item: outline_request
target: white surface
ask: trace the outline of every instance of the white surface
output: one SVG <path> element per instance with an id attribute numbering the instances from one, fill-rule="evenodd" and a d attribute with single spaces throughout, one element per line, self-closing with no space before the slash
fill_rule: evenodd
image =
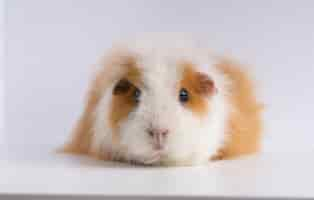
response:
<path id="1" fill-rule="evenodd" d="M 102 162 L 90 160 L 85 158 L 61 156 L 52 156 L 48 159 L 16 161 L 0 162 L 1 167 L 0 174 L 0 195 L 4 194 L 61 195 L 70 195 L 113 196 L 154 196 L 217 197 L 285 197 L 314 198 L 314 192 L 313 188 L 314 182 L 314 160 L 311 155 L 301 154 L 276 154 L 268 155 L 266 154 L 261 156 L 254 156 L 241 160 L 217 162 L 209 166 L 197 167 L 164 168 L 156 167 L 132 167 L 127 165 Z"/>
<path id="2" fill-rule="evenodd" d="M 301 152 L 314 149 L 312 129 L 314 108 L 314 96 L 312 90 L 314 82 L 314 25 L 314 1 L 199 1 L 147 1 L 141 0 L 129 1 L 119 0 L 113 1 L 57 0 L 51 1 L 29 0 L 9 0 L 7 4 L 8 17 L 7 32 L 8 49 L 6 77 L 6 142 L 10 148 L 10 152 L 18 154 L 25 153 L 31 154 L 39 151 L 48 151 L 64 141 L 82 109 L 84 96 L 90 76 L 91 66 L 109 45 L 114 40 L 121 36 L 130 36 L 137 32 L 155 31 L 194 32 L 196 37 L 201 35 L 212 49 L 222 52 L 232 53 L 240 61 L 251 64 L 257 78 L 263 101 L 266 105 L 265 118 L 266 125 L 264 151 L 269 152 Z"/>

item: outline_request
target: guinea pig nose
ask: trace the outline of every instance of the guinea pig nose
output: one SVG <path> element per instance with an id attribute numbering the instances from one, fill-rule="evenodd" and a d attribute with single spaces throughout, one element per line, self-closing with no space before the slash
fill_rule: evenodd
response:
<path id="1" fill-rule="evenodd" d="M 148 129 L 148 131 L 147 131 L 150 136 L 153 137 L 161 137 L 159 136 L 163 137 L 167 136 L 169 132 L 167 129 Z"/>

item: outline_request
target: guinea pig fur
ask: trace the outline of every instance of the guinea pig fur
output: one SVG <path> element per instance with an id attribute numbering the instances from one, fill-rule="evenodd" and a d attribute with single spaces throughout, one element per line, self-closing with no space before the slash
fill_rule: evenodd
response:
<path id="1" fill-rule="evenodd" d="M 152 42 L 139 42 L 129 43 L 113 47 L 101 63 L 91 83 L 87 97 L 85 108 L 74 130 L 70 139 L 62 149 L 65 153 L 86 154 L 104 160 L 113 160 L 148 165 L 197 165 L 204 164 L 217 159 L 228 159 L 252 153 L 258 152 L 261 135 L 261 128 L 260 105 L 256 99 L 250 78 L 240 65 L 223 58 L 211 55 L 207 49 L 202 48 L 181 46 L 171 42 Z"/>

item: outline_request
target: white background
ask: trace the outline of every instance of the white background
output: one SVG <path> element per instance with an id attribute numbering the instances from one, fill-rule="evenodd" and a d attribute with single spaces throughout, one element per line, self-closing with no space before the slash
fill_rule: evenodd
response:
<path id="1" fill-rule="evenodd" d="M 4 101 L 3 103 L 4 97 L 4 60 L 5 56 L 4 54 L 5 50 L 4 46 L 4 25 L 5 21 L 4 16 L 4 1 L 2 0 L 0 0 L 0 44 L 0 151 L 3 152 L 7 149 L 5 148 L 3 148 L 5 143 L 4 138 Z"/>
<path id="2" fill-rule="evenodd" d="M 266 106 L 265 115 L 265 130 L 264 151 L 273 152 L 307 151 L 314 148 L 314 135 L 312 129 L 314 108 L 313 81 L 314 71 L 314 1 L 204 1 L 147 1 L 141 0 L 131 1 L 121 0 L 109 1 L 57 0 L 51 1 L 29 0 L 9 0 L 7 6 L 6 40 L 8 40 L 5 75 L 6 81 L 5 108 L 6 130 L 0 138 L 5 139 L 11 153 L 21 154 L 34 153 L 52 150 L 64 141 L 82 109 L 84 96 L 91 73 L 91 67 L 114 40 L 142 32 L 186 32 L 204 38 L 212 49 L 232 55 L 244 63 L 250 64 L 257 80 L 260 95 Z"/>

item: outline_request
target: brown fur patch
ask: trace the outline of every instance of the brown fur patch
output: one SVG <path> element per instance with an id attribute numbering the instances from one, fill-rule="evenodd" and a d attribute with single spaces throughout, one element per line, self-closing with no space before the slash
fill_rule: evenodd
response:
<path id="1" fill-rule="evenodd" d="M 137 88 L 134 83 L 135 82 L 138 86 L 141 78 L 141 74 L 139 70 L 134 66 L 129 68 L 125 76 L 120 80 L 113 92 L 113 97 L 112 102 L 110 108 L 111 108 L 110 112 L 109 121 L 111 127 L 114 131 L 113 138 L 112 137 L 113 143 L 118 142 L 119 138 L 118 134 L 118 130 L 117 130 L 120 122 L 128 116 L 130 112 L 134 109 L 137 104 L 137 103 L 134 98 L 134 94 L 137 89 Z"/>
<path id="2" fill-rule="evenodd" d="M 205 98 L 209 96 L 213 93 L 215 87 L 213 81 L 205 74 L 195 71 L 193 65 L 189 63 L 183 63 L 183 65 L 184 69 L 182 79 L 180 83 L 180 87 L 177 89 L 185 88 L 189 93 L 189 101 L 183 104 L 192 111 L 192 112 L 201 117 L 205 115 L 208 111 L 208 99 Z"/>
<path id="3" fill-rule="evenodd" d="M 231 80 L 230 91 L 230 95 L 229 100 L 234 110 L 232 112 L 229 119 L 228 126 L 228 130 L 227 134 L 228 139 L 222 149 L 218 151 L 216 156 L 211 159 L 226 159 L 233 158 L 239 156 L 257 152 L 259 150 L 261 137 L 261 114 L 262 106 L 258 103 L 254 92 L 254 88 L 248 74 L 241 70 L 238 65 L 229 61 L 223 61 L 218 65 L 218 69 L 223 73 Z"/>
<path id="4" fill-rule="evenodd" d="M 135 59 L 129 56 L 125 56 L 120 52 L 113 52 L 106 61 L 103 68 L 102 68 L 97 72 L 95 77 L 91 83 L 87 96 L 87 101 L 85 106 L 84 111 L 76 125 L 73 130 L 72 135 L 69 141 L 62 147 L 57 151 L 62 153 L 83 154 L 88 154 L 96 158 L 101 159 L 107 160 L 111 158 L 110 152 L 92 152 L 91 145 L 93 134 L 94 114 L 97 106 L 101 98 L 107 90 L 109 84 L 113 82 L 116 78 L 117 74 L 119 74 L 119 70 L 115 69 L 118 65 L 122 67 L 125 75 L 131 80 L 138 84 L 137 81 L 138 71 L 135 67 Z M 118 116 L 122 116 L 124 114 L 116 114 L 111 118 L 113 119 L 112 124 L 114 125 L 117 120 Z M 117 104 L 121 103 L 121 101 L 117 101 Z"/>

